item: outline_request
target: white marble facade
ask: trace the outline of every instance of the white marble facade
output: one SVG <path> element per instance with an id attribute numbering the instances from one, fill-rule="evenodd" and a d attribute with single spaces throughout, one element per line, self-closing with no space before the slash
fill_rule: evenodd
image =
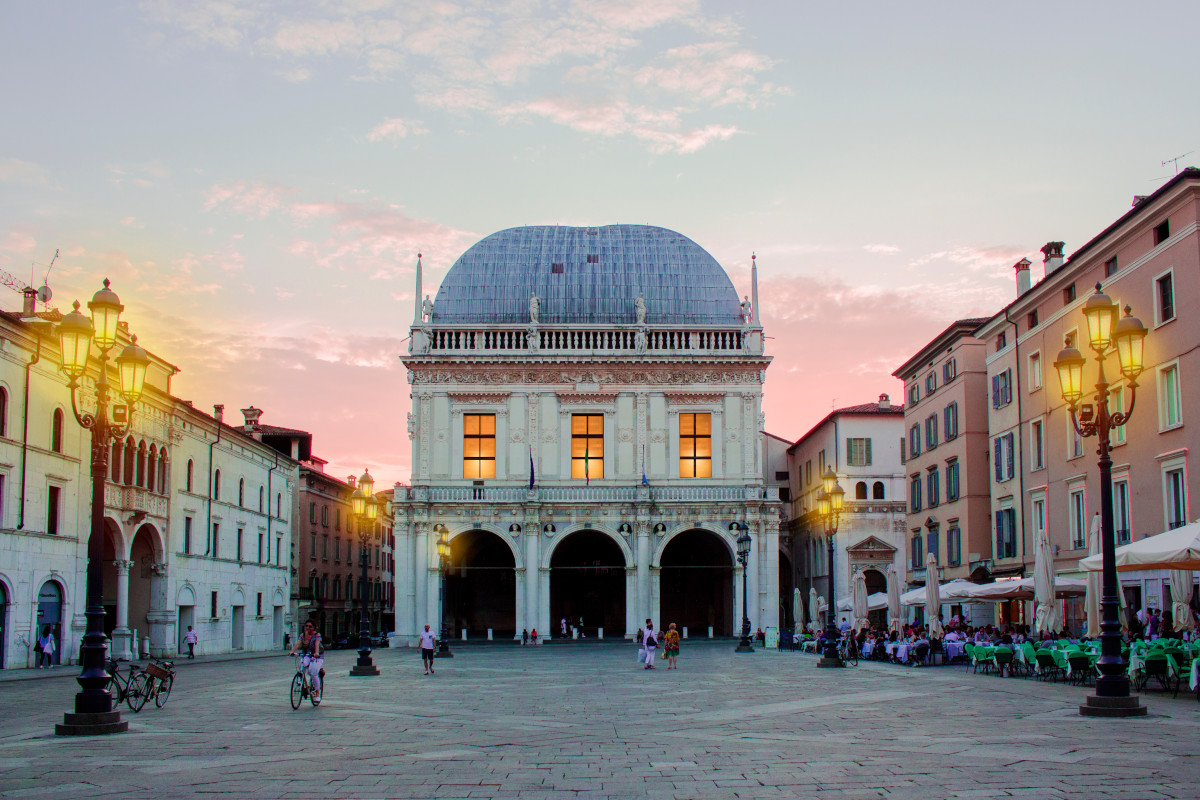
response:
<path id="1" fill-rule="evenodd" d="M 587 312 L 554 297 L 552 283 L 537 303 L 536 313 L 493 311 L 454 318 L 456 270 L 469 260 L 470 250 L 447 275 L 436 301 L 418 305 L 412 330 L 413 352 L 404 357 L 411 393 L 408 433 L 412 443 L 412 485 L 396 485 L 395 499 L 397 634 L 412 638 L 427 622 L 437 630 L 441 623 L 436 526 L 445 526 L 450 538 L 485 532 L 502 540 L 513 560 L 512 615 L 500 628 L 560 633 L 551 600 L 555 582 L 571 580 L 551 567 L 557 547 L 577 532 L 594 531 L 619 547 L 625 582 L 593 602 L 624 610 L 623 618 L 603 632 L 606 637 L 631 637 L 647 617 L 665 623 L 661 580 L 662 556 L 674 539 L 689 549 L 702 538 L 720 543 L 715 559 L 729 568 L 709 588 L 725 602 L 717 632 L 740 627 L 743 577 L 735 557 L 736 523 L 748 525 L 753 541 L 746 577 L 751 626 L 778 627 L 778 492 L 762 478 L 762 386 L 770 359 L 762 354 L 762 326 L 743 310 L 723 271 L 712 281 L 727 285 L 717 295 L 718 319 L 680 312 L 672 324 L 660 323 L 673 302 L 663 294 L 627 288 L 589 285 L 582 254 L 568 244 L 541 254 L 547 265 L 489 264 L 500 280 L 525 281 L 524 270 L 565 271 L 575 295 L 599 297 L 594 307 L 627 309 L 627 319 L 590 322 Z M 464 418 L 469 414 L 494 419 L 494 476 L 478 481 L 466 475 Z M 591 414 L 602 431 L 602 477 L 572 477 L 572 419 Z M 699 470 L 705 477 L 683 477 L 681 415 L 710 424 L 711 461 Z M 603 259 L 621 259 L 622 253 L 602 248 L 605 232 L 641 234 L 643 226 L 599 228 Z M 677 279 L 686 293 L 690 279 L 686 257 Z M 520 237 L 519 228 L 489 237 Z M 708 635 L 703 625 L 690 636 Z M 632 279 L 652 282 L 645 273 Z"/>

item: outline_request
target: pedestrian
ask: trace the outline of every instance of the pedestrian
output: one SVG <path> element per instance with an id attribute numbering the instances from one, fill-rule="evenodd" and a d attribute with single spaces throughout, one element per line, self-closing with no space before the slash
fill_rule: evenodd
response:
<path id="1" fill-rule="evenodd" d="M 55 641 L 51 627 L 48 625 L 43 628 L 42 636 L 37 641 L 36 648 L 37 668 L 47 668 L 52 666 L 53 655 L 55 651 Z"/>
<path id="2" fill-rule="evenodd" d="M 675 623 L 670 623 L 667 631 L 664 637 L 664 655 L 666 656 L 668 663 L 667 669 L 677 669 L 677 659 L 679 654 L 680 636 Z"/>
<path id="3" fill-rule="evenodd" d="M 188 648 L 188 660 L 194 660 L 194 650 L 198 641 L 198 637 L 192 626 L 189 625 L 185 635 L 184 640 Z"/>
<path id="4" fill-rule="evenodd" d="M 562 618 L 560 624 L 560 632 L 563 639 L 567 638 L 567 622 L 565 618 Z"/>
<path id="5" fill-rule="evenodd" d="M 523 629 L 522 634 L 522 645 L 525 646 L 528 644 L 529 637 L 529 633 L 528 629 Z"/>
<path id="6" fill-rule="evenodd" d="M 435 672 L 433 665 L 434 650 L 437 640 L 435 635 L 431 632 L 429 624 L 424 624 L 424 630 L 419 636 L 419 644 L 426 676 Z"/>
<path id="7" fill-rule="evenodd" d="M 584 626 L 583 619 L 581 616 L 579 619 L 577 628 L 579 637 L 581 639 L 585 639 Z"/>
<path id="8" fill-rule="evenodd" d="M 530 632 L 530 644 L 536 646 L 538 641 L 538 633 L 535 627 Z"/>
<path id="9" fill-rule="evenodd" d="M 647 618 L 642 637 L 644 656 L 644 669 L 654 669 L 654 661 L 657 655 L 657 643 L 654 628 L 651 620 Z"/>

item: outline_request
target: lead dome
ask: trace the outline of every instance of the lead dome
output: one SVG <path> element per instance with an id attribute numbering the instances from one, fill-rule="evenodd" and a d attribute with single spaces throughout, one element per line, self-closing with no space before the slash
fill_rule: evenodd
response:
<path id="1" fill-rule="evenodd" d="M 528 324 L 530 293 L 536 293 L 540 300 L 539 319 L 540 324 L 635 324 L 635 300 L 640 291 L 645 300 L 647 324 L 729 326 L 742 324 L 739 298 L 726 272 L 709 253 L 683 234 L 663 228 L 643 225 L 611 225 L 598 227 L 534 226 L 511 228 L 487 236 L 465 251 L 449 270 L 437 293 L 432 321 L 437 324 Z"/>

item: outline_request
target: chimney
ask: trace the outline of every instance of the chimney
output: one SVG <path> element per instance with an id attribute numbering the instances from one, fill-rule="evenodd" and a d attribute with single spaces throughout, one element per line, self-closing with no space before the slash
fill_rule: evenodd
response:
<path id="1" fill-rule="evenodd" d="M 884 393 L 879 395 L 878 407 L 882 410 L 886 410 L 891 408 L 890 399 L 888 394 Z"/>
<path id="2" fill-rule="evenodd" d="M 223 416 L 224 404 L 218 404 L 213 406 L 213 412 L 214 417 L 219 424 L 223 423 Z"/>
<path id="3" fill-rule="evenodd" d="M 347 482 L 351 488 L 356 488 L 357 484 L 357 476 L 351 475 L 346 478 Z"/>
<path id="4" fill-rule="evenodd" d="M 24 317 L 33 317 L 36 313 L 36 304 L 38 292 L 31 287 L 25 287 L 22 291 L 24 300 L 22 313 Z"/>
<path id="5" fill-rule="evenodd" d="M 1031 288 L 1031 277 L 1030 272 L 1031 262 L 1028 258 L 1024 258 L 1013 266 L 1016 273 L 1017 291 L 1018 298 Z"/>
<path id="6" fill-rule="evenodd" d="M 243 428 L 244 433 L 260 441 L 262 437 L 259 421 L 263 411 L 252 406 L 241 410 L 245 420 Z"/>
<path id="7" fill-rule="evenodd" d="M 1048 275 L 1064 263 L 1063 250 L 1064 242 L 1049 242 L 1040 249 L 1044 256 L 1045 275 Z"/>

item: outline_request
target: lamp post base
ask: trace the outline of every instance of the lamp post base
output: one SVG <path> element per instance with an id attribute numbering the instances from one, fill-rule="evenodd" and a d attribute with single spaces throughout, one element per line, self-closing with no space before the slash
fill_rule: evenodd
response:
<path id="1" fill-rule="evenodd" d="M 453 654 L 448 647 L 440 647 L 435 653 L 435 658 L 452 658 Z"/>
<path id="2" fill-rule="evenodd" d="M 754 652 L 754 648 L 747 641 L 743 640 L 735 647 L 735 652 L 740 653 L 749 653 Z"/>
<path id="3" fill-rule="evenodd" d="M 360 654 L 357 663 L 350 669 L 349 676 L 378 676 L 380 672 L 373 662 L 370 651 L 359 651 Z"/>
<path id="4" fill-rule="evenodd" d="M 844 661 L 837 657 L 831 657 L 823 655 L 821 659 L 817 664 L 818 668 L 841 668 L 845 667 Z"/>
<path id="5" fill-rule="evenodd" d="M 1148 712 L 1148 708 L 1141 705 L 1139 698 L 1135 696 L 1117 697 L 1103 697 L 1094 695 L 1086 697 L 1086 704 L 1079 706 L 1080 715 L 1099 717 L 1122 717 L 1145 716 Z"/>
<path id="6" fill-rule="evenodd" d="M 103 735 L 126 732 L 128 728 L 128 721 L 121 720 L 119 711 L 96 713 L 64 713 L 64 723 L 55 725 L 55 734 L 61 736 L 88 736 Z"/>

